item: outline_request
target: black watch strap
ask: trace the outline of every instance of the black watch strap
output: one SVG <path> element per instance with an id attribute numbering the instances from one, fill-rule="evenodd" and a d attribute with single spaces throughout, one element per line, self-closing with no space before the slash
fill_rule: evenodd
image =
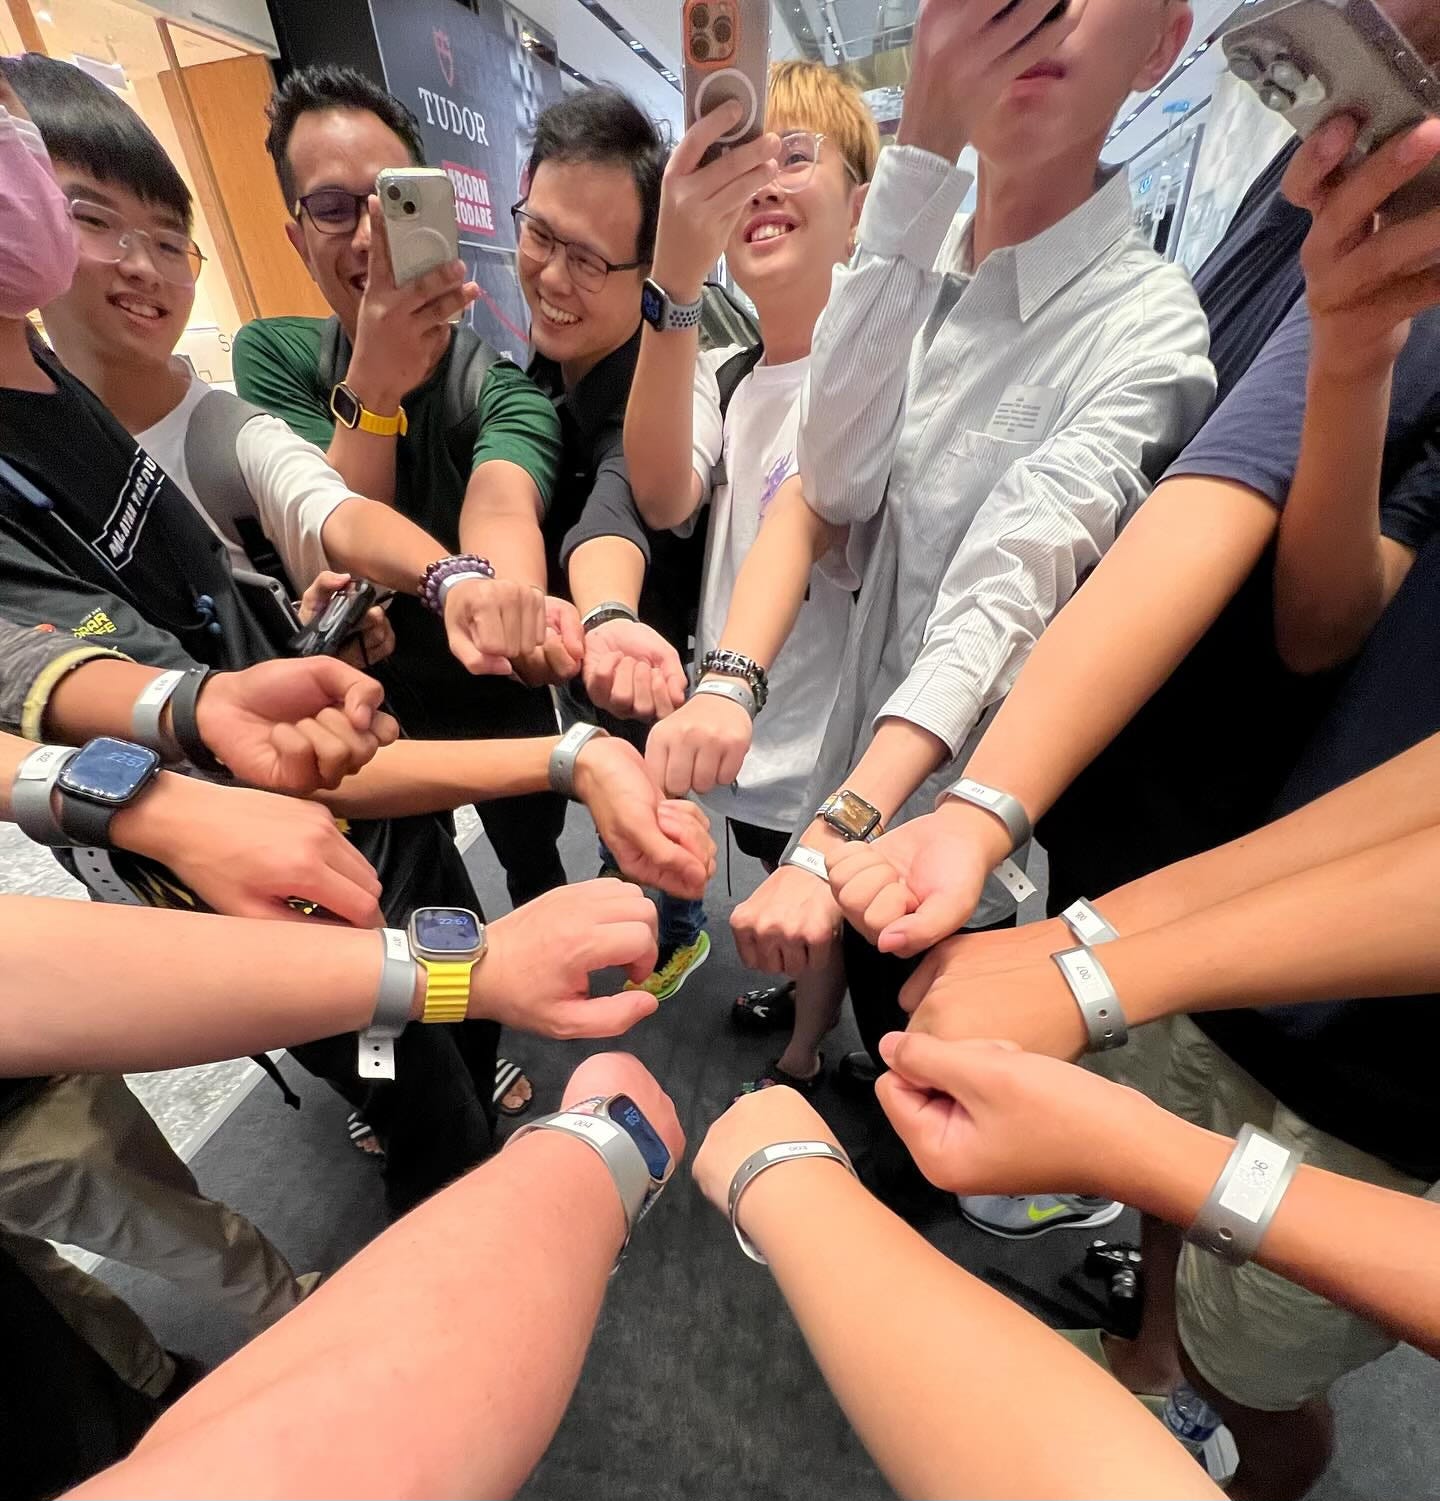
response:
<path id="1" fill-rule="evenodd" d="M 188 762 L 198 770 L 213 775 L 228 775 L 227 768 L 216 758 L 205 744 L 198 728 L 197 706 L 200 693 L 211 675 L 211 668 L 198 668 L 188 672 L 170 697 L 171 727 L 177 743 Z"/>
<path id="2" fill-rule="evenodd" d="M 59 794 L 59 824 L 68 842 L 73 846 L 102 849 L 112 848 L 109 832 L 111 823 L 119 807 L 103 806 L 73 792 L 62 785 L 56 787 Z"/>

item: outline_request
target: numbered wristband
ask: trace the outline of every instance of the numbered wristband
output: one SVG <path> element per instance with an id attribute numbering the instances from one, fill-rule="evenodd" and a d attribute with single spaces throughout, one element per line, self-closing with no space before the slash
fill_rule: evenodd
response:
<path id="1" fill-rule="evenodd" d="M 574 777 L 579 753 L 594 738 L 606 736 L 607 732 L 598 726 L 578 722 L 564 733 L 553 749 L 548 763 L 548 779 L 551 790 L 562 797 L 575 800 Z"/>
<path id="2" fill-rule="evenodd" d="M 1079 945 L 1090 947 L 1117 940 L 1120 935 L 1092 904 L 1081 897 L 1059 915 Z"/>
<path id="3" fill-rule="evenodd" d="M 826 1142 L 811 1140 L 777 1143 L 755 1152 L 742 1163 L 732 1178 L 728 1196 L 729 1220 L 738 1244 L 748 1258 L 762 1265 L 768 1264 L 764 1256 L 740 1228 L 737 1217 L 743 1194 L 759 1175 L 779 1165 L 804 1159 L 823 1158 L 835 1161 L 854 1177 L 858 1177 L 848 1157 L 841 1150 Z"/>
<path id="4" fill-rule="evenodd" d="M 1033 829 L 1028 813 L 1018 799 L 1011 795 L 965 776 L 948 788 L 948 795 L 990 813 L 1005 826 L 1011 841 L 1010 855 L 1022 848 L 1032 837 Z"/>
<path id="5" fill-rule="evenodd" d="M 163 712 L 186 675 L 181 670 L 169 670 L 151 680 L 138 697 L 132 711 L 131 739 L 157 752 L 168 762 L 177 762 L 183 758 L 183 752 L 174 738 L 163 729 Z"/>
<path id="6" fill-rule="evenodd" d="M 1087 1053 L 1098 1053 L 1124 1046 L 1128 1039 L 1128 1026 L 1115 989 L 1103 966 L 1088 948 L 1081 947 L 1058 953 L 1052 956 L 1081 1012 L 1088 1035 Z"/>
<path id="7" fill-rule="evenodd" d="M 759 711 L 756 697 L 748 684 L 739 678 L 712 678 L 702 681 L 694 690 L 691 697 L 712 696 L 727 699 L 743 709 L 753 723 Z"/>
<path id="8" fill-rule="evenodd" d="M 1243 1265 L 1254 1256 L 1302 1160 L 1302 1153 L 1294 1147 L 1286 1147 L 1247 1123 L 1240 1132 L 1236 1146 L 1215 1185 L 1186 1234 L 1186 1239 L 1233 1266 Z"/>
<path id="9" fill-rule="evenodd" d="M 619 620 L 638 624 L 638 616 L 633 609 L 619 601 L 605 601 L 591 609 L 582 619 L 582 632 L 587 633 L 599 626 Z"/>
<path id="10" fill-rule="evenodd" d="M 383 956 L 379 989 L 371 1022 L 358 1038 L 358 1071 L 362 1078 L 394 1079 L 394 1042 L 411 1020 L 418 966 L 404 930 L 380 929 Z"/>
<path id="11" fill-rule="evenodd" d="M 786 866 L 792 866 L 808 873 L 827 883 L 829 881 L 827 861 L 822 853 L 802 844 L 796 846 L 781 863 Z"/>
<path id="12" fill-rule="evenodd" d="M 79 752 L 76 747 L 42 746 L 30 752 L 17 768 L 10 795 L 11 817 L 26 836 L 37 843 L 54 848 L 69 846 L 70 842 L 63 831 L 52 802 L 57 781 L 63 770 Z"/>
<path id="13" fill-rule="evenodd" d="M 488 560 L 473 554 L 459 554 L 440 559 L 428 565 L 420 577 L 419 594 L 421 601 L 428 610 L 442 617 L 444 613 L 444 599 L 442 586 L 448 578 L 463 576 L 493 579 L 496 573 Z"/>

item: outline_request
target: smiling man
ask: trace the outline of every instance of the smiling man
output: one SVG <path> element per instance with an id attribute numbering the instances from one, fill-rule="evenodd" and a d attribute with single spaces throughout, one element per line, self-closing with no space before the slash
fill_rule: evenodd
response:
<path id="1" fill-rule="evenodd" d="M 417 122 L 399 101 L 352 69 L 319 66 L 291 73 L 271 103 L 269 146 L 291 217 L 285 231 L 335 315 L 330 320 L 290 317 L 259 319 L 240 331 L 233 351 L 237 390 L 319 447 L 356 493 L 391 503 L 454 554 L 437 565 L 455 573 L 488 561 L 497 576 L 486 584 L 489 626 L 480 676 L 470 674 L 449 655 L 443 621 L 414 598 L 397 599 L 391 613 L 398 649 L 381 674 L 396 713 L 410 734 L 446 739 L 534 736 L 554 731 L 550 693 L 509 679 L 511 667 L 537 686 L 578 668 L 579 629 L 567 604 L 545 600 L 546 570 L 541 528 L 554 484 L 560 449 L 553 408 L 514 365 L 495 358 L 472 331 L 449 323 L 477 295 L 458 261 L 409 285 L 395 286 L 373 190 L 379 171 L 424 163 Z M 563 802 L 544 795 L 504 800 L 486 807 L 485 829 L 506 871 L 511 900 L 518 906 L 565 880 L 555 843 L 564 824 Z"/>

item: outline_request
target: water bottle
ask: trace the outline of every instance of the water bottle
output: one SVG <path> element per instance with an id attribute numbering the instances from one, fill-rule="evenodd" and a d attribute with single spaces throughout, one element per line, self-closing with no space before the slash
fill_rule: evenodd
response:
<path id="1" fill-rule="evenodd" d="M 1163 1414 L 1164 1425 L 1192 1455 L 1203 1463 L 1203 1453 L 1205 1446 L 1221 1426 L 1222 1418 L 1188 1383 L 1182 1382 L 1168 1397 Z"/>

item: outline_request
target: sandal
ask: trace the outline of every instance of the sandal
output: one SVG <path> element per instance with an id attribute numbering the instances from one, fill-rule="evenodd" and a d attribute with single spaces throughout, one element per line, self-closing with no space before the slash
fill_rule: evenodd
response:
<path id="1" fill-rule="evenodd" d="M 769 1063 L 757 1078 L 744 1082 L 736 1099 L 776 1086 L 790 1087 L 808 1098 L 816 1094 L 824 1077 L 825 1067 L 825 1056 L 822 1051 L 819 1055 L 819 1066 L 812 1077 L 803 1078 L 791 1074 L 782 1068 L 778 1058 Z"/>
<path id="2" fill-rule="evenodd" d="M 751 1032 L 768 1032 L 792 1027 L 794 1022 L 794 981 L 779 985 L 759 988 L 742 993 L 734 1000 L 730 1013 L 731 1023 L 739 1030 Z"/>
<path id="3" fill-rule="evenodd" d="M 512 1118 L 525 1114 L 533 1104 L 533 1088 L 520 1067 L 504 1058 L 497 1057 L 496 1075 L 492 1103 L 502 1115 Z M 519 1103 L 506 1105 L 506 1098 L 522 1084 L 531 1090 Z"/>
<path id="4" fill-rule="evenodd" d="M 384 1150 L 375 1131 L 358 1111 L 352 1111 L 347 1118 L 347 1132 L 351 1145 L 363 1155 L 383 1161 L 385 1154 Z"/>

